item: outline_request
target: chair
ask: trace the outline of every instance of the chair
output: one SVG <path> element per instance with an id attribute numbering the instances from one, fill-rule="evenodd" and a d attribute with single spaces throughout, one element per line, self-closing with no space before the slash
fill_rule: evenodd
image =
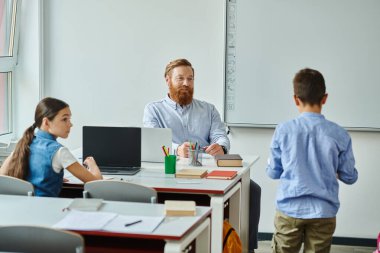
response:
<path id="1" fill-rule="evenodd" d="M 34 194 L 34 188 L 32 184 L 26 181 L 13 177 L 2 175 L 0 177 L 0 194 L 15 195 L 22 195 L 33 196 Z"/>
<path id="2" fill-rule="evenodd" d="M 54 229 L 46 227 L 30 226 L 5 226 L 0 228 L 0 251 L 13 252 L 43 253 L 46 252 L 65 252 L 79 253 L 84 252 L 84 240 L 82 236 L 76 233 Z"/>
<path id="3" fill-rule="evenodd" d="M 140 185 L 127 182 L 120 181 L 98 180 L 85 183 L 84 187 L 83 198 L 98 198 L 106 200 L 117 201 L 141 202 L 148 203 L 156 203 L 157 197 L 157 192 L 153 188 L 147 187 Z"/>

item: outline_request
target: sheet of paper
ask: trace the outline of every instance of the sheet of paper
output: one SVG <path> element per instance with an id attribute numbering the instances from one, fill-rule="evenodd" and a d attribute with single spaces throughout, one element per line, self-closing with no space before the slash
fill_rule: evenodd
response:
<path id="1" fill-rule="evenodd" d="M 198 184 L 202 183 L 202 181 L 197 179 L 180 179 L 182 180 L 177 180 L 176 183 L 179 184 Z"/>
<path id="2" fill-rule="evenodd" d="M 55 228 L 74 230 L 100 230 L 108 223 L 118 215 L 116 213 L 102 212 L 86 212 L 80 211 L 72 210 L 67 213 L 65 217 L 57 223 L 52 226 Z"/>
<path id="3" fill-rule="evenodd" d="M 131 233 L 152 233 L 159 225 L 164 219 L 164 216 L 155 217 L 147 216 L 129 216 L 119 215 L 105 226 L 104 226 L 103 230 L 108 231 L 114 232 Z"/>

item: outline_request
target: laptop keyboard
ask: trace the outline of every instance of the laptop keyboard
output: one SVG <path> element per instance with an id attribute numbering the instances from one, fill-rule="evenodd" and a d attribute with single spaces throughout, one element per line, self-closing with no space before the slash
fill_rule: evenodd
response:
<path id="1" fill-rule="evenodd" d="M 120 175 L 133 175 L 140 171 L 140 168 L 138 167 L 117 167 L 103 166 L 99 166 L 100 169 L 102 174 Z"/>

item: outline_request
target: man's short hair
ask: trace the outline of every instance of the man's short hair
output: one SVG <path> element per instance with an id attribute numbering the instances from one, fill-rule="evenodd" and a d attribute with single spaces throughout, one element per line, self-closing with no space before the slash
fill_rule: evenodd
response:
<path id="1" fill-rule="evenodd" d="M 324 77 L 322 75 L 319 71 L 307 68 L 306 68 L 299 71 L 295 76 L 293 80 L 294 95 L 300 99 L 303 103 L 311 105 L 319 105 L 323 98 L 326 93 L 326 89 Z"/>
<path id="2" fill-rule="evenodd" d="M 194 70 L 190 62 L 186 59 L 177 59 L 173 61 L 172 61 L 166 66 L 165 71 L 164 77 L 171 74 L 171 71 L 175 68 L 181 66 L 187 66 L 191 67 L 194 76 Z"/>

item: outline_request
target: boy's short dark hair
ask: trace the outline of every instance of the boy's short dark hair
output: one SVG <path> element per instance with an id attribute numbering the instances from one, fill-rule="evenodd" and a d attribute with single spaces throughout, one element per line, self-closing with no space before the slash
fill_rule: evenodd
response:
<path id="1" fill-rule="evenodd" d="M 303 103 L 311 105 L 320 105 L 321 101 L 326 93 L 326 89 L 324 77 L 322 75 L 319 71 L 307 68 L 306 68 L 299 71 L 295 76 L 293 80 L 294 91 L 294 95 L 300 99 Z"/>

